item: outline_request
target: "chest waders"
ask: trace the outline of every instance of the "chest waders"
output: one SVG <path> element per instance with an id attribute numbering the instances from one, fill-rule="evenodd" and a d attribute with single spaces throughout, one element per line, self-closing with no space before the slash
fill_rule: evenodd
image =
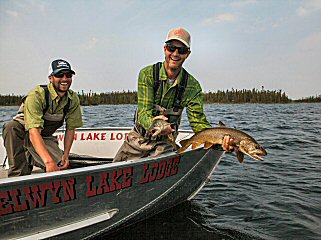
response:
<path id="1" fill-rule="evenodd" d="M 50 114 L 48 110 L 49 110 L 50 104 L 50 93 L 47 85 L 39 85 L 44 89 L 45 93 L 45 98 L 46 104 L 44 109 L 43 110 L 43 114 L 44 126 L 42 131 L 41 132 L 41 136 L 46 137 L 52 136 L 52 135 L 56 130 L 62 126 L 66 115 L 69 110 L 70 102 L 70 98 L 68 98 L 68 101 L 66 105 L 63 110 L 63 113 L 59 114 L 58 113 Z M 27 96 L 23 98 L 23 102 L 20 107 L 18 113 L 18 115 L 23 115 L 24 111 L 24 101 Z M 24 121 L 18 121 L 21 123 L 24 125 Z M 29 134 L 29 132 L 27 132 L 27 137 Z M 52 104 L 52 110 L 53 108 L 53 102 Z"/>
<path id="2" fill-rule="evenodd" d="M 48 110 L 50 106 L 50 95 L 49 90 L 47 85 L 40 85 L 45 91 L 45 96 L 46 104 L 44 109 L 43 110 L 44 127 L 42 131 L 41 130 L 41 135 L 46 137 L 47 136 L 51 136 L 56 130 L 62 126 L 66 115 L 69 109 L 70 103 L 70 98 L 68 98 L 68 101 L 61 114 L 56 113 L 54 114 L 50 114 Z M 53 108 L 53 102 L 51 107 Z"/>
<path id="3" fill-rule="evenodd" d="M 172 108 L 166 109 L 163 112 L 159 109 L 164 109 L 161 105 L 162 96 L 164 87 L 161 87 L 161 93 L 159 102 L 155 104 L 156 113 L 154 117 L 156 116 L 163 115 L 167 117 L 170 124 L 175 131 L 175 135 L 177 135 L 181 117 L 183 109 L 182 102 L 183 97 L 187 84 L 188 78 L 188 74 L 185 69 L 182 68 L 182 78 L 180 82 L 176 87 L 176 90 Z M 154 87 L 153 85 L 154 93 L 154 100 L 162 82 L 159 77 L 159 73 L 163 62 L 159 62 L 153 65 L 153 69 Z M 135 128 L 142 136 L 146 136 L 146 131 L 137 121 L 137 112 L 136 110 L 135 119 L 135 125 L 134 123 Z"/>

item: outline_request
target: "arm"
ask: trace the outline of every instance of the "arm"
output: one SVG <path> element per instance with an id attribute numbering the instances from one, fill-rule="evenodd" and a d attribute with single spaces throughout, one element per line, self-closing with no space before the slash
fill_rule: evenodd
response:
<path id="1" fill-rule="evenodd" d="M 196 133 L 203 130 L 207 128 L 212 128 L 211 124 L 207 121 L 206 116 L 203 109 L 203 94 L 201 89 L 199 85 L 197 86 L 196 86 L 194 91 L 190 98 L 188 101 L 186 106 L 187 110 L 187 116 L 191 126 L 192 130 Z"/>
<path id="2" fill-rule="evenodd" d="M 62 165 L 60 169 L 67 169 L 70 163 L 69 158 L 70 151 L 74 140 L 75 130 L 75 129 L 83 126 L 82 117 L 79 98 L 74 92 L 71 92 L 72 98 L 71 104 L 68 112 L 66 116 L 66 128 L 64 140 L 64 153 L 62 157 Z"/>
<path id="3" fill-rule="evenodd" d="M 66 130 L 65 134 L 64 143 L 64 153 L 62 157 L 62 161 L 63 165 L 60 168 L 61 170 L 66 169 L 69 165 L 69 156 L 71 147 L 73 143 L 74 139 L 75 130 L 74 129 L 72 130 Z"/>
<path id="4" fill-rule="evenodd" d="M 46 172 L 48 172 L 59 171 L 60 169 L 50 155 L 40 134 L 41 133 L 41 129 L 39 128 L 32 128 L 29 130 L 30 140 L 38 154 L 44 162 L 46 167 Z"/>
<path id="5" fill-rule="evenodd" d="M 149 128 L 153 120 L 154 102 L 154 92 L 153 85 L 154 87 L 154 82 L 152 74 L 152 68 L 148 67 L 140 71 L 138 79 L 138 110 L 137 108 L 138 114 L 138 123 L 144 127 L 145 129 Z"/>
<path id="6" fill-rule="evenodd" d="M 189 100 L 186 107 L 187 107 L 187 114 L 190 124 L 192 128 L 195 133 L 199 132 L 207 128 L 212 128 L 211 124 L 207 121 L 206 116 L 203 110 L 203 95 L 202 90 L 199 84 L 194 82 L 193 85 L 195 86 L 195 90 L 192 91 L 196 94 L 195 95 L 189 94 L 192 96 Z M 232 152 L 237 149 L 234 145 L 234 139 L 230 138 L 230 136 L 226 135 L 224 137 L 222 146 L 223 150 L 228 152 Z"/>

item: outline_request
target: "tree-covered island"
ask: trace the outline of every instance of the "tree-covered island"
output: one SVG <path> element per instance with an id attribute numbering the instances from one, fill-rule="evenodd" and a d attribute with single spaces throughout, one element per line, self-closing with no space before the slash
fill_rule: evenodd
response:
<path id="1" fill-rule="evenodd" d="M 221 90 L 204 92 L 204 97 L 205 103 L 212 104 L 236 104 L 251 103 L 274 104 L 299 103 L 306 103 L 321 102 L 321 94 L 315 96 L 305 97 L 298 100 L 293 100 L 288 97 L 286 93 L 281 90 L 265 90 L 262 86 L 262 89 L 260 90 L 254 88 L 250 90 L 245 89 L 239 90 L 233 88 L 230 90 Z M 85 106 L 88 105 L 107 105 L 130 104 L 137 104 L 137 91 L 117 91 L 102 93 L 96 93 L 91 91 L 87 92 L 83 91 L 79 92 L 78 93 L 80 99 L 81 105 Z M 16 106 L 20 105 L 22 100 L 23 96 L 19 95 L 10 94 L 8 95 L 0 95 L 0 106 Z"/>

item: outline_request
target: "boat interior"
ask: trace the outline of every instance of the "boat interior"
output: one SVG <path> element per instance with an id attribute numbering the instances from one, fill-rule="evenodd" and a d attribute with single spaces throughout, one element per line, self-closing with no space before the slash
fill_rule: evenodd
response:
<path id="1" fill-rule="evenodd" d="M 101 165 L 101 164 L 112 163 L 113 159 L 112 158 L 98 157 L 91 156 L 87 155 L 81 155 L 73 153 L 72 152 L 69 156 L 70 164 L 68 168 L 68 169 L 72 169 L 90 166 Z M 7 157 L 6 158 L 2 164 L 0 174 L 0 179 L 9 177 L 8 176 L 8 170 L 6 165 Z M 44 172 L 44 170 L 38 167 L 34 166 L 31 174 L 45 173 Z"/>

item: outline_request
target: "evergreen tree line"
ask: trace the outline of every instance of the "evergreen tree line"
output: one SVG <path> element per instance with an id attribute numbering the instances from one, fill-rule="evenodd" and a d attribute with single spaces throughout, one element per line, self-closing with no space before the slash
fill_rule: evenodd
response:
<path id="1" fill-rule="evenodd" d="M 131 91 L 127 91 L 106 93 L 92 93 L 91 91 L 88 93 L 84 93 L 84 91 L 82 91 L 81 95 L 79 92 L 78 94 L 80 101 L 81 105 L 101 105 L 105 104 L 107 105 L 128 104 L 137 104 L 137 92 L 135 91 Z"/>
<path id="2" fill-rule="evenodd" d="M 0 106 L 16 106 L 21 104 L 23 96 L 21 95 L 15 95 L 11 94 L 13 95 L 0 95 Z"/>
<path id="3" fill-rule="evenodd" d="M 321 101 L 321 93 L 320 95 L 316 95 L 314 98 L 314 96 L 298 99 L 300 100 L 295 100 L 295 102 L 310 103 L 320 103 Z"/>
<path id="4" fill-rule="evenodd" d="M 245 89 L 241 90 L 233 89 L 231 90 L 222 91 L 218 90 L 217 92 L 209 92 L 204 94 L 204 99 L 206 103 L 288 103 L 293 101 L 281 90 L 263 90 L 265 89 L 259 90 L 254 88 L 251 90 L 247 90 Z"/>
<path id="5" fill-rule="evenodd" d="M 304 98 L 297 100 L 293 100 L 289 99 L 285 92 L 281 90 L 265 90 L 263 87 L 261 91 L 257 89 L 248 90 L 244 89 L 242 90 L 232 89 L 231 90 L 211 92 L 211 91 L 204 93 L 204 97 L 205 103 L 274 103 L 282 103 L 305 102 L 321 102 L 321 95 Z M 137 104 L 137 91 L 118 91 L 106 93 L 94 93 L 90 91 L 89 93 L 82 92 L 78 93 L 80 100 L 81 105 L 85 106 L 88 105 L 101 105 L 105 104 L 109 105 L 126 104 Z M 21 100 L 23 96 L 19 95 L 15 95 L 0 95 L 0 106 L 16 106 L 21 104 Z"/>

